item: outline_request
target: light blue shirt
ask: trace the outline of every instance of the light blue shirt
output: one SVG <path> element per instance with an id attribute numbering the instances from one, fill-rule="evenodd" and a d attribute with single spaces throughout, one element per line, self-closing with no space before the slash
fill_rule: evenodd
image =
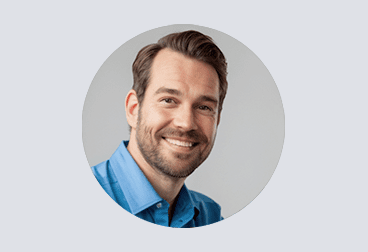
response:
<path id="1" fill-rule="evenodd" d="M 144 220 L 163 226 L 169 226 L 169 219 L 168 214 L 169 204 L 159 196 L 138 166 L 127 149 L 128 141 L 123 141 L 110 159 L 95 166 L 91 167 L 96 178 L 108 195 L 127 211 Z M 180 191 L 170 226 L 171 227 L 185 228 L 202 226 L 214 223 L 223 219 L 221 216 L 221 209 L 219 205 L 211 199 L 204 195 L 190 190 L 184 185 Z"/>

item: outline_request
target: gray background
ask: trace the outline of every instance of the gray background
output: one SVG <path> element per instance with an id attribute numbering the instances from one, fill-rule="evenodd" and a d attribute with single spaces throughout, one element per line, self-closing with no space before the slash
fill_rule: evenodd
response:
<path id="1" fill-rule="evenodd" d="M 284 252 L 337 251 L 367 252 L 368 204 L 367 200 L 368 182 L 368 130 L 367 108 L 368 78 L 367 71 L 368 47 L 366 1 L 269 1 L 228 1 L 219 3 L 212 1 L 187 1 L 176 6 L 172 1 L 68 1 L 21 1 L 3 1 L 0 10 L 1 41 L 0 54 L 0 107 L 1 117 L 0 146 L 2 167 L 0 181 L 1 213 L 0 217 L 1 251 L 172 251 L 280 251 Z M 113 51 L 131 38 L 151 29 L 175 23 L 193 23 L 223 31 L 248 46 L 265 64 L 275 80 L 281 95 L 286 117 L 285 123 L 286 133 L 284 145 L 279 163 L 272 178 L 259 196 L 241 211 L 215 225 L 185 230 L 165 228 L 141 221 L 124 211 L 99 188 L 89 169 L 82 142 L 82 111 L 86 95 L 94 75 Z"/>
<path id="2" fill-rule="evenodd" d="M 214 149 L 208 159 L 186 181 L 188 188 L 205 194 L 221 205 L 224 219 L 237 212 L 251 202 L 266 185 L 274 171 L 281 154 L 284 137 L 284 116 L 281 99 L 276 86 L 269 72 L 257 56 L 241 43 L 235 39 L 221 32 L 200 26 L 188 25 L 172 25 L 148 31 L 130 40 L 120 47 L 106 60 L 97 73 L 89 89 L 85 102 L 83 113 L 83 140 L 87 158 L 91 167 L 109 158 L 123 140 L 129 139 L 128 125 L 126 121 L 124 105 L 125 98 L 133 83 L 131 66 L 139 50 L 149 44 L 157 42 L 160 38 L 170 33 L 194 29 L 212 37 L 226 56 L 228 64 L 228 78 L 229 88 L 224 104 Z"/>

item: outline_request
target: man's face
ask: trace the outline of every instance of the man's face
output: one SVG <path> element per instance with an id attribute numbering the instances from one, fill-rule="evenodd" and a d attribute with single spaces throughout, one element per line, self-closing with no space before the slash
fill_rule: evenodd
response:
<path id="1" fill-rule="evenodd" d="M 140 105 L 136 133 L 137 144 L 144 158 L 150 166 L 163 173 L 172 177 L 187 177 L 207 158 L 213 146 L 219 121 L 218 105 L 219 97 L 219 78 L 214 68 L 207 64 L 167 49 L 163 49 L 156 56 L 152 64 L 150 80 L 143 101 Z"/>

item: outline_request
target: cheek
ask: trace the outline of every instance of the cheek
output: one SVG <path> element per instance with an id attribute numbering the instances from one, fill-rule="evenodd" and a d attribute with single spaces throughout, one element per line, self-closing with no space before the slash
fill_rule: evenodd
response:
<path id="1" fill-rule="evenodd" d="M 217 122 L 215 119 L 211 118 L 205 118 L 201 120 L 201 127 L 203 131 L 203 133 L 210 139 L 208 140 L 213 140 L 216 135 L 217 126 Z"/>
<path id="2" fill-rule="evenodd" d="M 144 114 L 145 122 L 146 126 L 147 126 L 150 128 L 157 128 L 155 129 L 160 128 L 164 125 L 170 120 L 171 116 L 171 114 L 163 110 L 161 110 L 152 108 L 145 111 L 147 112 Z"/>
<path id="3" fill-rule="evenodd" d="M 211 129 L 211 134 L 212 132 L 211 137 L 213 141 L 216 135 L 217 127 L 214 125 Z"/>

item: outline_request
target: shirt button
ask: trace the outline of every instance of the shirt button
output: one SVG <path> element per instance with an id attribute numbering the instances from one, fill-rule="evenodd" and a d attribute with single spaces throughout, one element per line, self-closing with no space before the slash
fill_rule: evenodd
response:
<path id="1" fill-rule="evenodd" d="M 162 206 L 161 202 L 160 204 L 159 202 L 156 206 L 158 207 L 156 208 L 161 208 Z"/>

